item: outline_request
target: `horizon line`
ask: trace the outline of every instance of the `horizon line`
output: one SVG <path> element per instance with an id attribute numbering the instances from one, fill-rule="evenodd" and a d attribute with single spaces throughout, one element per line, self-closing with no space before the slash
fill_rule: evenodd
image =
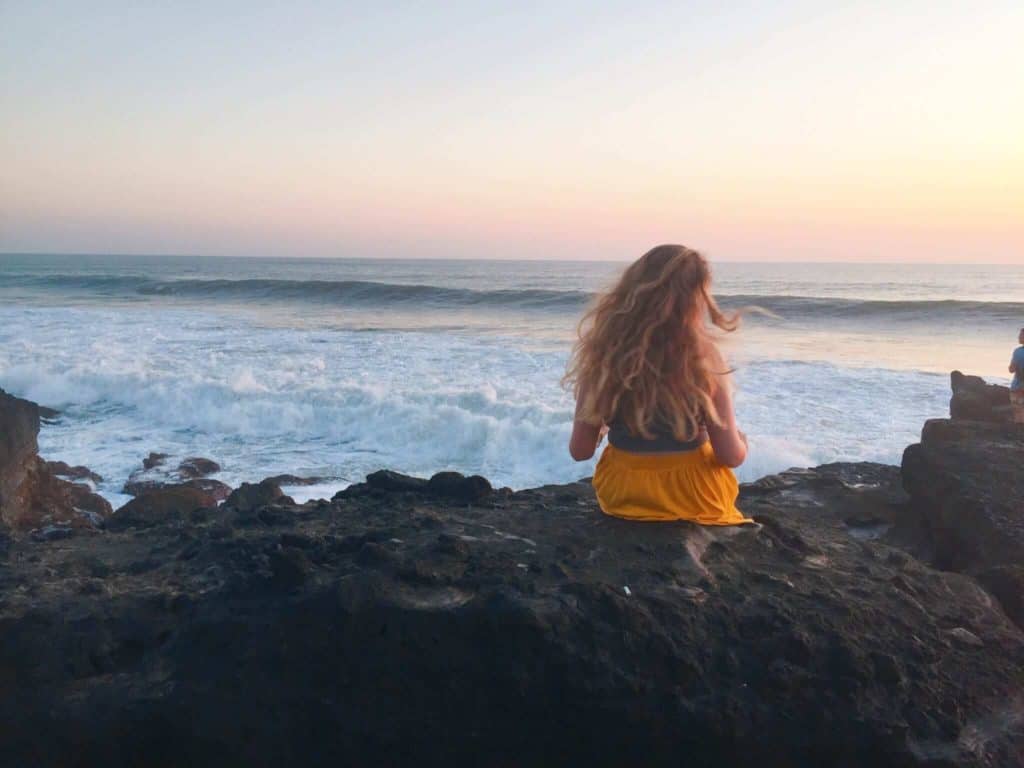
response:
<path id="1" fill-rule="evenodd" d="M 172 258 L 274 260 L 399 262 L 403 261 L 440 262 L 473 262 L 604 263 L 629 263 L 639 257 L 597 259 L 589 258 L 546 258 L 478 256 L 467 257 L 451 256 L 447 257 L 339 256 L 289 256 L 262 254 L 211 254 L 189 253 L 102 252 L 23 251 L 0 251 L 0 258 L 16 256 L 99 257 L 116 257 L 150 259 Z M 878 265 L 905 266 L 965 266 L 994 267 L 1017 266 L 1024 267 L 1024 263 L 1012 262 L 979 262 L 975 260 L 909 261 L 899 261 L 883 259 L 867 259 L 858 261 L 798 259 L 790 260 L 752 260 L 721 258 L 702 252 L 713 263 L 751 264 Z"/>

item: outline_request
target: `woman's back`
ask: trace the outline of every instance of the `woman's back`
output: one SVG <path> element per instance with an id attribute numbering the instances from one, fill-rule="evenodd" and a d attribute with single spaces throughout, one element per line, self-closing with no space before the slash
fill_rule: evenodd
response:
<path id="1" fill-rule="evenodd" d="M 600 297 L 581 322 L 581 333 L 566 379 L 575 385 L 578 409 L 569 452 L 579 460 L 591 457 L 606 430 L 610 441 L 599 461 L 593 482 L 602 510 L 611 515 L 640 520 L 689 520 L 713 526 L 749 522 L 735 506 L 739 486 L 730 468 L 744 461 L 747 449 L 745 439 L 736 427 L 727 368 L 704 324 L 706 316 L 717 327 L 728 332 L 736 327 L 736 319 L 721 312 L 710 293 L 710 271 L 702 256 L 681 246 L 657 246 L 628 268 L 614 288 Z"/>
<path id="2" fill-rule="evenodd" d="M 674 435 L 669 425 L 656 422 L 649 427 L 652 437 L 647 438 L 632 433 L 622 420 L 613 418 L 608 425 L 609 430 L 607 436 L 609 444 L 620 450 L 636 453 L 674 453 L 692 451 L 702 446 L 709 438 L 702 425 L 696 437 L 688 440 L 681 440 Z"/>

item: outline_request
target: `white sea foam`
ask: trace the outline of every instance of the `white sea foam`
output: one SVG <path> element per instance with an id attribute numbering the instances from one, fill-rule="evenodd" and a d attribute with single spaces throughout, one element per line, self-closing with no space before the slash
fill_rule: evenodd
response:
<path id="1" fill-rule="evenodd" d="M 528 344 L 517 338 L 429 333 L 364 333 L 259 327 L 243 317 L 168 310 L 143 313 L 69 309 L 4 310 L 0 382 L 11 391 L 66 411 L 59 424 L 44 428 L 40 445 L 47 456 L 90 466 L 106 478 L 100 490 L 112 496 L 149 451 L 213 457 L 225 467 L 219 477 L 231 484 L 283 472 L 329 478 L 320 488 L 288 489 L 301 499 L 321 497 L 383 466 L 424 476 L 445 469 L 484 474 L 494 482 L 518 488 L 574 480 L 593 472 L 594 462 L 574 463 L 565 451 L 571 427 L 572 402 L 557 384 L 565 362 L 565 346 Z M 873 459 L 894 462 L 926 417 L 942 411 L 944 382 L 933 374 L 842 368 L 828 364 L 749 360 L 738 372 L 740 417 L 751 438 L 751 457 L 738 473 L 744 481 L 787 468 L 837 460 Z"/>

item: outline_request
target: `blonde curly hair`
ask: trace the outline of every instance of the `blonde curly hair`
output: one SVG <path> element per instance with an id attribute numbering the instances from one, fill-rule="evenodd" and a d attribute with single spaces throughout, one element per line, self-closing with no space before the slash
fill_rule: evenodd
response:
<path id="1" fill-rule="evenodd" d="M 675 439 L 683 441 L 695 440 L 706 423 L 722 424 L 714 399 L 718 376 L 728 373 L 705 319 L 722 331 L 731 332 L 739 326 L 739 313 L 723 313 L 710 293 L 711 271 L 706 259 L 697 252 L 680 245 L 657 245 L 626 269 L 613 289 L 598 295 L 579 323 L 578 337 L 562 383 L 574 390 L 578 405 L 577 418 L 593 424 L 606 424 L 617 418 L 633 435 L 653 439 L 652 425 L 670 428 Z"/>

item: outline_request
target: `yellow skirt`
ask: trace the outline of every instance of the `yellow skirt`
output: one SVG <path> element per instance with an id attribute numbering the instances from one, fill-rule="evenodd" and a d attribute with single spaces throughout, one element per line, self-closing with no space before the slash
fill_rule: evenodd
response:
<path id="1" fill-rule="evenodd" d="M 687 520 L 705 525 L 733 525 L 755 522 L 742 514 L 735 505 L 739 492 L 738 482 L 731 469 L 718 462 L 710 442 L 705 442 L 701 447 L 684 453 L 644 454 L 630 453 L 608 445 L 601 455 L 592 481 L 601 508 L 606 514 L 632 520 L 657 521 Z"/>

